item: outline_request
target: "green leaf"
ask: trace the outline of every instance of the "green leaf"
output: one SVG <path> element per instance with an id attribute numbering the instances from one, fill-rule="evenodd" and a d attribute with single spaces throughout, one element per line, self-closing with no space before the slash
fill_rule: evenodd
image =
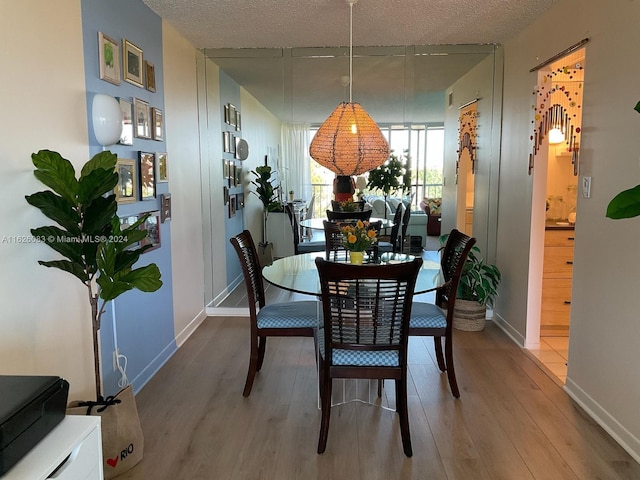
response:
<path id="1" fill-rule="evenodd" d="M 54 261 L 38 261 L 39 264 L 48 267 L 57 268 L 64 271 L 72 274 L 78 278 L 84 283 L 88 281 L 89 277 L 85 271 L 81 267 L 78 263 L 72 262 L 65 260 L 58 260 Z"/>
<path id="2" fill-rule="evenodd" d="M 149 264 L 149 265 L 132 270 L 119 279 L 128 282 L 136 288 L 144 292 L 153 292 L 159 289 L 164 284 L 160 279 L 161 274 L 156 264 Z"/>
<path id="3" fill-rule="evenodd" d="M 100 152 L 92 157 L 83 167 L 81 171 L 81 177 L 84 177 L 94 170 L 99 169 L 103 169 L 112 172 L 115 170 L 117 162 L 117 155 L 108 150 L 106 151 Z"/>
<path id="4" fill-rule="evenodd" d="M 91 171 L 87 176 L 81 176 L 79 182 L 78 199 L 78 203 L 85 205 L 89 205 L 93 200 L 105 194 L 113 191 L 118 182 L 118 175 L 115 171 L 102 169 L 101 168 Z"/>
<path id="5" fill-rule="evenodd" d="M 90 235 L 100 234 L 107 235 L 111 234 L 112 230 L 112 219 L 116 216 L 117 208 L 117 203 L 115 199 L 115 195 L 110 195 L 106 197 L 99 197 L 95 199 L 84 209 L 83 213 L 84 217 L 83 232 Z"/>
<path id="6" fill-rule="evenodd" d="M 634 108 L 634 110 L 638 112 L 639 114 L 640 112 L 640 101 L 639 101 Z"/>
<path id="7" fill-rule="evenodd" d="M 80 217 L 75 209 L 75 205 L 51 191 L 46 190 L 25 197 L 27 202 L 31 205 L 36 207 L 46 216 L 57 223 L 70 232 L 77 235 L 80 235 Z"/>
<path id="8" fill-rule="evenodd" d="M 123 293 L 129 290 L 133 290 L 133 286 L 127 282 L 115 281 L 106 276 L 101 276 L 97 278 L 97 282 L 100 288 L 100 297 L 105 301 L 113 300 Z"/>
<path id="9" fill-rule="evenodd" d="M 42 239 L 50 247 L 71 261 L 78 264 L 84 270 L 84 264 L 82 256 L 82 238 L 66 231 L 58 227 L 52 226 L 39 227 L 31 230 L 31 234 L 35 237 Z"/>
<path id="10" fill-rule="evenodd" d="M 640 184 L 635 187 L 621 192 L 614 197 L 607 206 L 606 216 L 613 219 L 622 219 L 635 217 L 640 215 Z"/>
<path id="11" fill-rule="evenodd" d="M 72 204 L 76 204 L 76 197 L 78 190 L 78 182 L 75 177 L 75 171 L 71 163 L 62 157 L 59 153 L 47 150 L 40 150 L 39 152 L 32 154 L 32 161 L 37 170 L 33 171 L 36 178 Z"/>

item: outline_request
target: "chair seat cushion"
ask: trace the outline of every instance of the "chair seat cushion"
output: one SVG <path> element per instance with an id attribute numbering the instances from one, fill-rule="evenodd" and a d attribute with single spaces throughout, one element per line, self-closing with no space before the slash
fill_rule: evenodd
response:
<path id="1" fill-rule="evenodd" d="M 299 253 L 304 253 L 321 252 L 325 251 L 325 241 L 313 241 L 311 242 L 299 242 L 297 248 Z"/>
<path id="2" fill-rule="evenodd" d="M 315 301 L 295 301 L 270 304 L 260 309 L 257 315 L 257 324 L 258 328 L 316 328 L 318 324 L 319 307 L 319 303 Z"/>
<path id="3" fill-rule="evenodd" d="M 410 329 L 419 328 L 446 328 L 446 315 L 443 310 L 434 304 L 423 302 L 413 302 L 411 311 L 410 322 Z"/>
<path id="4" fill-rule="evenodd" d="M 333 349 L 332 365 L 349 366 L 380 366 L 395 367 L 399 366 L 399 356 L 397 351 L 362 351 L 339 349 Z M 317 334 L 319 351 L 323 359 L 325 357 L 324 328 L 319 328 Z"/>
<path id="5" fill-rule="evenodd" d="M 393 250 L 393 246 L 391 242 L 383 241 L 378 241 L 377 243 L 379 251 L 382 252 L 392 252 Z"/>

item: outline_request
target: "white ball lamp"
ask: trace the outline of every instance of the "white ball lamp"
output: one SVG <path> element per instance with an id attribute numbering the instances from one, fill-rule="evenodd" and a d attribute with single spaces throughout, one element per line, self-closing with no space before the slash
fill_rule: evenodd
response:
<path id="1" fill-rule="evenodd" d="M 105 147 L 116 143 L 121 138 L 122 128 L 122 112 L 118 102 L 114 97 L 104 94 L 97 94 L 93 97 L 92 106 L 92 120 L 94 133 L 99 144 Z"/>

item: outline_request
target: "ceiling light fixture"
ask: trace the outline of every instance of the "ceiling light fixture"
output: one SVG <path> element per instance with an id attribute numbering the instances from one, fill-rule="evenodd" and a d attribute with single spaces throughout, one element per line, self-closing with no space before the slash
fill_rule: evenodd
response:
<path id="1" fill-rule="evenodd" d="M 350 39 L 349 62 L 349 102 L 341 102 L 319 128 L 311 143 L 309 151 L 312 158 L 317 162 L 338 175 L 359 175 L 378 167 L 389 158 L 389 146 L 377 125 L 359 103 L 352 101 L 353 69 L 353 5 L 358 0 L 346 0 L 350 7 Z"/>

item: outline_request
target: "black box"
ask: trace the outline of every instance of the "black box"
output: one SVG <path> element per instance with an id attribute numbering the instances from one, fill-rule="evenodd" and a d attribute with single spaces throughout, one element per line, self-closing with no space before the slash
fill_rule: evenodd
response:
<path id="1" fill-rule="evenodd" d="M 0 376 L 0 477 L 21 459 L 49 433 L 65 416 L 69 385 L 67 381 L 59 377 L 51 376 Z"/>

